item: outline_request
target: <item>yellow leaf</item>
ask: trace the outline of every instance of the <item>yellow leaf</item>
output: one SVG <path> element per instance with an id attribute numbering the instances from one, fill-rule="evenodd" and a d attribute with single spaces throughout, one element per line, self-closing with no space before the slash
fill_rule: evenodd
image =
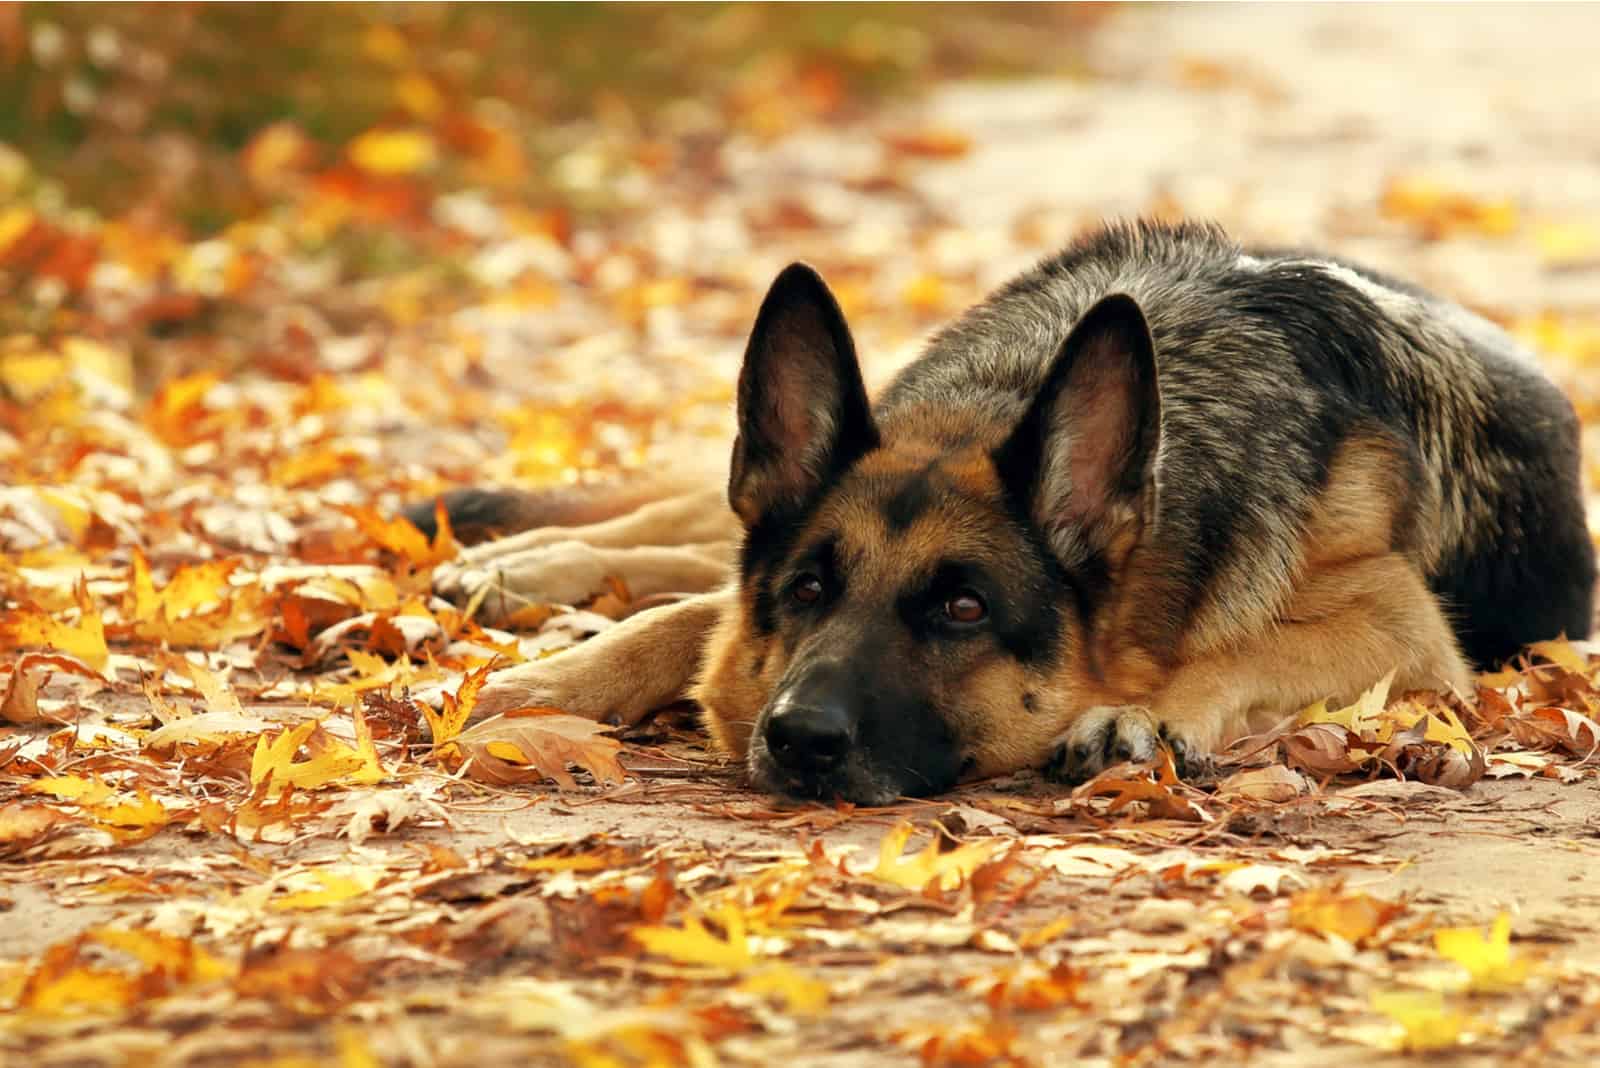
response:
<path id="1" fill-rule="evenodd" d="M 1559 223 L 1546 222 L 1540 225 L 1535 233 L 1535 241 L 1544 264 L 1552 267 L 1575 266 L 1588 263 L 1600 256 L 1600 224 L 1584 221 Z"/>
<path id="2" fill-rule="evenodd" d="M 942 890 L 954 889 L 970 876 L 974 871 L 1006 848 L 1006 843 L 998 838 L 971 842 L 941 853 L 938 839 L 932 841 L 920 852 L 908 858 L 901 855 L 913 831 L 911 823 L 903 822 L 887 832 L 881 842 L 877 865 L 866 874 L 909 890 L 920 891 L 932 887 Z"/>
<path id="3" fill-rule="evenodd" d="M 167 810 L 162 804 L 143 790 L 138 790 L 133 800 L 119 800 L 112 804 L 107 804 L 85 809 L 85 814 L 104 825 L 132 830 L 155 829 L 165 825 L 168 820 Z"/>
<path id="4" fill-rule="evenodd" d="M 829 1001 L 830 989 L 825 982 L 802 974 L 794 969 L 780 965 L 751 976 L 740 983 L 737 989 L 755 995 L 781 997 L 790 1013 L 814 1015 L 825 1009 Z"/>
<path id="5" fill-rule="evenodd" d="M 100 615 L 90 599 L 85 579 L 80 576 L 74 593 L 80 616 L 76 624 L 61 623 L 43 610 L 30 606 L 9 610 L 5 619 L 0 621 L 0 650 L 8 646 L 20 647 L 41 646 L 73 656 L 98 673 L 104 675 L 110 656 Z"/>
<path id="6" fill-rule="evenodd" d="M 68 775 L 35 780 L 23 787 L 23 793 L 47 795 L 62 801 L 91 806 L 101 804 L 112 796 L 114 789 L 97 777 L 86 778 Z"/>
<path id="7" fill-rule="evenodd" d="M 1588 666 L 1586 658 L 1575 649 L 1565 638 L 1535 642 L 1528 646 L 1529 651 L 1550 661 L 1570 672 L 1580 675 L 1586 674 Z"/>
<path id="8" fill-rule="evenodd" d="M 1469 974 L 1469 989 L 1480 991 L 1503 990 L 1521 985 L 1530 975 L 1531 961 L 1512 952 L 1510 945 L 1511 916 L 1503 911 L 1496 919 L 1487 934 L 1475 927 L 1441 929 L 1435 932 L 1435 949 L 1444 957 L 1458 964 Z"/>
<path id="9" fill-rule="evenodd" d="M 478 670 L 467 675 L 454 695 L 446 693 L 442 696 L 443 709 L 438 713 L 424 703 L 423 712 L 430 729 L 434 751 L 451 742 L 460 734 L 472 715 L 478 694 L 495 662 L 491 662 Z M 520 757 L 518 762 L 527 763 L 526 759 Z"/>
<path id="10" fill-rule="evenodd" d="M 743 915 L 735 905 L 724 905 L 720 917 L 724 932 L 722 937 L 707 929 L 698 916 L 687 916 L 683 927 L 644 926 L 633 929 L 630 935 L 650 953 L 669 958 L 679 963 L 700 965 L 732 972 L 740 971 L 754 964 L 757 959 L 750 947 Z"/>
<path id="11" fill-rule="evenodd" d="M 307 721 L 270 739 L 265 735 L 258 738 L 251 765 L 251 786 L 258 786 L 271 775 L 273 787 L 280 790 L 286 787 L 309 790 L 346 785 L 374 785 L 385 777 L 363 715 L 358 709 L 354 714 L 357 746 L 352 748 L 323 730 L 319 722 Z M 312 752 L 309 759 L 298 763 L 294 759 L 303 744 Z"/>
<path id="12" fill-rule="evenodd" d="M 1401 1048 L 1411 1051 L 1433 1050 L 1457 1045 L 1472 1022 L 1471 1018 L 1451 1008 L 1440 993 L 1415 991 L 1373 992 L 1371 999 L 1372 1008 L 1388 1017 L 1402 1028 Z"/>
<path id="13" fill-rule="evenodd" d="M 379 883 L 379 874 L 375 871 L 356 868 L 341 870 L 317 869 L 296 873 L 285 878 L 284 885 L 291 887 L 291 892 L 275 898 L 270 903 L 272 908 L 279 911 L 319 909 L 342 903 L 369 893 Z"/>
<path id="14" fill-rule="evenodd" d="M 89 932 L 89 937 L 98 944 L 123 952 L 151 970 L 161 970 L 185 982 L 204 982 L 229 978 L 238 970 L 233 964 L 212 955 L 188 940 L 154 931 L 100 927 Z"/>
<path id="15" fill-rule="evenodd" d="M 402 75 L 395 80 L 394 90 L 396 97 L 404 108 L 415 117 L 424 121 L 434 119 L 444 108 L 444 98 L 430 79 L 413 71 Z"/>
<path id="16" fill-rule="evenodd" d="M 1298 719 L 1299 724 L 1328 723 L 1342 726 L 1358 735 L 1364 735 L 1371 731 L 1384 710 L 1395 673 L 1391 672 L 1359 697 L 1355 703 L 1334 711 L 1328 711 L 1326 701 L 1319 702 L 1302 711 Z"/>
<path id="17" fill-rule="evenodd" d="M 385 176 L 401 176 L 414 174 L 432 168 L 437 161 L 437 147 L 432 137 L 425 132 L 413 130 L 372 130 L 357 137 L 350 145 L 348 151 L 350 158 L 357 166 L 371 174 Z"/>
<path id="18" fill-rule="evenodd" d="M 32 209 L 22 205 L 14 205 L 0 212 L 0 252 L 4 252 L 7 248 L 21 237 L 35 224 L 36 216 Z"/>
<path id="19" fill-rule="evenodd" d="M 218 646 L 229 641 L 259 633 L 267 624 L 267 596 L 257 587 L 235 587 L 229 580 L 239 560 L 219 560 L 178 567 L 158 591 L 145 555 L 137 547 L 133 550 L 128 589 L 119 608 L 133 635 L 151 641 L 166 642 L 175 646 Z"/>

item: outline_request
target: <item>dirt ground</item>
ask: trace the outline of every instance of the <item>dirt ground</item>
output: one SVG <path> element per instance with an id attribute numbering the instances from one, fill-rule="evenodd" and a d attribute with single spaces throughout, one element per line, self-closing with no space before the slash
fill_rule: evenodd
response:
<path id="1" fill-rule="evenodd" d="M 746 790 L 736 768 L 703 747 L 686 713 L 672 713 L 622 736 L 626 782 L 561 791 L 538 783 L 484 785 L 408 759 L 404 732 L 378 731 L 383 783 L 298 792 L 275 817 L 242 749 L 184 758 L 87 751 L 51 766 L 56 774 L 144 775 L 173 823 L 140 841 L 134 816 L 60 826 L 0 862 L 0 1064 L 816 1064 L 1133 1064 L 1204 1059 L 1216 1064 L 1591 1063 L 1600 1052 L 1600 910 L 1600 795 L 1588 755 L 1484 728 L 1492 775 L 1461 790 L 1363 775 L 1299 778 L 1275 800 L 1173 787 L 1119 812 L 1025 776 L 879 812 L 778 804 Z M 1597 7 L 1131 6 L 1079 30 L 1069 71 L 1022 80 L 958 82 L 842 120 L 725 148 L 714 191 L 702 173 L 661 177 L 629 212 L 627 227 L 664 276 L 688 263 L 739 281 L 684 307 L 578 299 L 537 309 L 486 301 L 449 324 L 476 339 L 475 388 L 510 398 L 614 396 L 676 412 L 629 449 L 632 464 L 715 473 L 726 458 L 728 395 L 753 294 L 789 258 L 835 265 L 873 383 L 904 362 L 927 326 L 1096 218 L 1150 212 L 1214 217 L 1251 242 L 1320 246 L 1455 297 L 1542 346 L 1589 427 L 1591 466 L 1600 393 L 1600 150 Z M 357 502 L 384 507 L 483 470 L 502 481 L 533 480 L 538 470 L 491 459 L 507 442 L 461 411 L 420 424 L 354 420 L 411 479 L 395 479 Z M 251 641 L 210 651 L 251 717 L 304 717 L 290 661 Z M 112 692 L 71 691 L 101 724 L 150 717 L 131 658 Z M 905 820 L 930 867 L 912 876 L 875 855 Z M 799 210 L 812 222 L 727 236 L 731 218 Z M 960 139 L 960 150 L 921 145 L 886 163 L 884 146 L 905 130 Z M 1596 664 L 1582 645 L 1570 709 L 1591 714 Z M 2 800 L 26 807 L 25 784 L 41 773 L 11 752 Z M 1512 934 L 1452 949 L 1451 930 L 1487 931 L 1504 914 Z M 46 729 L 13 729 L 27 760 L 45 759 Z M 434 351 L 419 331 L 395 336 L 389 359 Z M 256 505 L 243 496 L 219 505 L 232 522 Z M 326 518 L 300 500 L 302 533 Z M 155 932 L 136 945 L 94 932 Z"/>

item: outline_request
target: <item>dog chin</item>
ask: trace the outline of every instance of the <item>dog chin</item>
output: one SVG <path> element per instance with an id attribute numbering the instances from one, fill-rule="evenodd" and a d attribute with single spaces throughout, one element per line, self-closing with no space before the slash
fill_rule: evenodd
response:
<path id="1" fill-rule="evenodd" d="M 852 756 L 838 772 L 818 777 L 801 777 L 786 771 L 777 765 L 761 742 L 753 742 L 750 749 L 748 765 L 751 782 L 756 789 L 793 800 L 840 801 L 870 807 L 889 805 L 897 801 L 903 792 L 897 785 L 885 782 L 871 772 L 858 757 Z"/>

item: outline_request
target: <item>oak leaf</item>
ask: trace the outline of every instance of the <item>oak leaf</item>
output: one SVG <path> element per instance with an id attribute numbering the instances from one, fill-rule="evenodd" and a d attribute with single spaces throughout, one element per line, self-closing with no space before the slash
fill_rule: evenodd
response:
<path id="1" fill-rule="evenodd" d="M 588 771 L 599 784 L 622 782 L 626 772 L 616 758 L 622 744 L 604 733 L 608 728 L 593 721 L 548 709 L 532 709 L 490 717 L 456 736 L 454 741 L 468 759 L 467 774 L 482 781 L 498 784 L 537 782 L 549 778 L 568 790 L 578 785 L 567 770 L 569 763 Z"/>

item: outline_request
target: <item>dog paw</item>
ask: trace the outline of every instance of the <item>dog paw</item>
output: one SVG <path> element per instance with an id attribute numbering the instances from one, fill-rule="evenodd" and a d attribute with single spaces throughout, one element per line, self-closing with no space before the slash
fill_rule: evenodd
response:
<path id="1" fill-rule="evenodd" d="M 539 603 L 572 604 L 584 601 L 605 589 L 606 565 L 599 553 L 590 546 L 578 541 L 563 541 L 513 554 L 476 562 L 469 556 L 440 566 L 434 572 L 434 592 L 461 606 L 478 601 L 478 619 L 491 624 L 506 619 L 523 607 Z"/>
<path id="2" fill-rule="evenodd" d="M 619 693 L 594 673 L 598 666 L 579 662 L 585 659 L 570 652 L 561 655 L 569 659 L 563 663 L 554 658 L 517 665 L 492 673 L 477 694 L 469 722 L 474 722 L 517 709 L 532 708 L 554 709 L 566 714 L 616 725 L 632 725 L 645 717 L 651 709 L 629 701 L 627 692 Z M 415 698 L 437 709 L 442 707 L 445 687 L 436 685 L 414 694 Z"/>
<path id="3" fill-rule="evenodd" d="M 1092 708 L 1081 714 L 1057 740 L 1044 770 L 1047 777 L 1070 784 L 1082 783 L 1118 763 L 1143 763 L 1155 760 L 1163 745 L 1171 751 L 1177 773 L 1185 779 L 1204 778 L 1212 774 L 1212 759 L 1207 749 L 1181 731 L 1159 722 L 1148 709 L 1137 706 Z"/>

